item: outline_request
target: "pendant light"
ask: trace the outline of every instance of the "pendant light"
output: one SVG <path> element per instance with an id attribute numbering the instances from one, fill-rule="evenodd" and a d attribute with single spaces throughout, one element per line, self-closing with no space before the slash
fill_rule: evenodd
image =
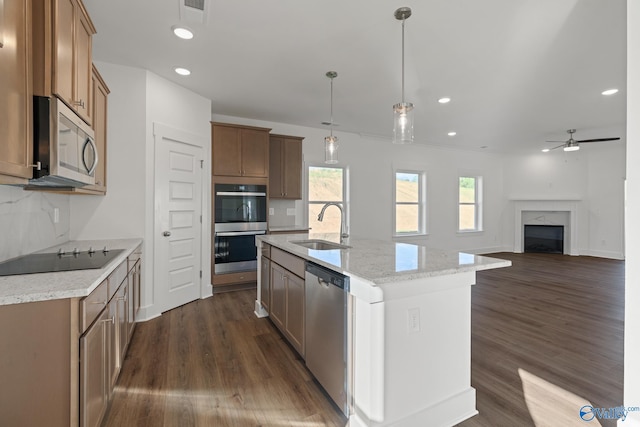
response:
<path id="1" fill-rule="evenodd" d="M 394 116 L 394 131 L 393 144 L 400 144 L 413 143 L 414 139 L 413 130 L 413 104 L 405 102 L 404 93 L 404 34 L 405 20 L 411 16 L 411 9 L 408 7 L 401 7 L 395 11 L 394 15 L 396 19 L 402 21 L 402 98 L 401 102 L 393 106 Z"/>
<path id="2" fill-rule="evenodd" d="M 333 130 L 333 79 L 337 77 L 337 72 L 333 71 L 329 71 L 325 74 L 330 80 L 331 93 L 330 126 L 330 136 L 325 137 L 325 163 L 329 164 L 333 164 L 338 163 L 337 153 L 338 147 L 338 138 L 334 136 L 332 132 Z"/>

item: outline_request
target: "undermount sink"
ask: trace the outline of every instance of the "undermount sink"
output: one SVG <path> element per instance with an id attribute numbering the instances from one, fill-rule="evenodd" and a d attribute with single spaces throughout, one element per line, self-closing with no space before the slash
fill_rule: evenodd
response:
<path id="1" fill-rule="evenodd" d="M 351 247 L 349 246 L 340 244 L 328 241 L 316 239 L 310 239 L 312 240 L 292 241 L 290 242 L 299 245 L 305 247 L 309 249 L 318 250 L 324 250 L 347 249 Z"/>

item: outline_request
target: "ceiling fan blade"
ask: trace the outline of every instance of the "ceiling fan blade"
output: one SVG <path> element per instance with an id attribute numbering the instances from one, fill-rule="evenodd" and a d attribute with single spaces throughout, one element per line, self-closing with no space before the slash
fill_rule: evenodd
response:
<path id="1" fill-rule="evenodd" d="M 615 137 L 613 138 L 602 138 L 596 139 L 580 140 L 576 140 L 576 142 L 580 143 L 599 142 L 611 141 L 620 140 L 620 137 Z"/>
<path id="2" fill-rule="evenodd" d="M 548 141 L 544 141 L 547 142 L 563 143 L 567 142 L 566 141 L 556 140 L 546 140 Z"/>
<path id="3" fill-rule="evenodd" d="M 550 151 L 563 147 L 564 147 L 567 145 L 563 143 L 563 144 L 560 145 L 552 148 L 551 147 Z"/>

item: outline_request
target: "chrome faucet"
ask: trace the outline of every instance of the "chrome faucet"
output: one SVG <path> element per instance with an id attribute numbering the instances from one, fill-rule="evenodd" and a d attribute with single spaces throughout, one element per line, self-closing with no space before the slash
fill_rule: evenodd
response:
<path id="1" fill-rule="evenodd" d="M 322 222 L 324 215 L 326 209 L 330 206 L 336 206 L 340 211 L 341 220 L 340 231 L 340 237 L 341 241 L 345 238 L 349 237 L 349 234 L 345 232 L 346 228 L 346 221 L 342 206 L 340 203 L 334 202 L 327 202 L 322 208 L 318 216 L 318 221 Z"/>

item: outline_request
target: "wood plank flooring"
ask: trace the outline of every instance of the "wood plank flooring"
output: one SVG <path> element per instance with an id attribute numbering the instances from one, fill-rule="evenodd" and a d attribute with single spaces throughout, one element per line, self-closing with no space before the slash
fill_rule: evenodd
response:
<path id="1" fill-rule="evenodd" d="M 541 254 L 500 253 L 492 256 L 513 260 L 513 267 L 478 272 L 478 284 L 472 288 L 472 385 L 477 389 L 477 406 L 480 414 L 462 423 L 459 427 L 556 426 L 584 425 L 577 414 L 586 399 L 595 407 L 614 407 L 622 404 L 624 288 L 624 262 L 597 258 Z M 345 426 L 345 419 L 326 397 L 312 378 L 299 357 L 284 341 L 268 319 L 257 319 L 253 313 L 254 291 L 239 291 L 215 296 L 182 306 L 150 321 L 138 324 L 103 426 L 214 426 L 218 427 L 283 426 L 314 427 Z M 615 422 L 595 420 L 588 425 L 615 426 Z"/>

